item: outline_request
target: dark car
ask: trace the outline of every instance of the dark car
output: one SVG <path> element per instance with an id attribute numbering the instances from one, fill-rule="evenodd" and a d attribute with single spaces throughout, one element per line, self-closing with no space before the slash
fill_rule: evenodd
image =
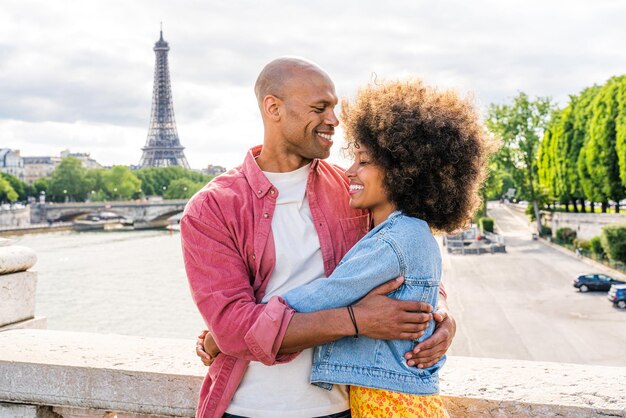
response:
<path id="1" fill-rule="evenodd" d="M 608 299 L 616 306 L 622 309 L 626 309 L 626 285 L 613 285 L 610 289 L 608 295 Z"/>
<path id="2" fill-rule="evenodd" d="M 573 286 L 577 288 L 582 292 L 593 291 L 608 291 L 612 285 L 617 284 L 626 284 L 624 281 L 615 279 L 603 274 L 589 274 L 585 275 L 582 275 L 573 281 Z"/>

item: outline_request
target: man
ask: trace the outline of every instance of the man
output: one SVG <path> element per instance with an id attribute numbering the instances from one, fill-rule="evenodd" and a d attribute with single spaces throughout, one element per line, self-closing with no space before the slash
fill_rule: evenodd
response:
<path id="1" fill-rule="evenodd" d="M 316 65 L 302 59 L 280 58 L 269 63 L 258 76 L 255 91 L 264 124 L 264 146 L 251 149 L 242 165 L 213 180 L 189 202 L 181 222 L 181 231 L 185 264 L 193 297 L 221 353 L 212 364 L 201 390 L 197 416 L 206 417 L 238 416 L 257 417 L 339 417 L 350 416 L 346 387 L 337 384 L 329 391 L 308 384 L 312 356 L 312 347 L 357 333 L 379 339 L 417 339 L 432 316 L 430 306 L 417 302 L 398 301 L 385 296 L 402 284 L 400 278 L 373 290 L 353 307 L 354 319 L 346 308 L 304 314 L 294 312 L 279 296 L 290 289 L 329 276 L 343 256 L 365 233 L 369 225 L 369 216 L 348 206 L 348 182 L 342 170 L 323 161 L 330 153 L 334 129 L 339 123 L 334 112 L 337 101 L 334 85 L 326 73 Z M 454 321 L 445 315 L 435 314 L 440 323 L 435 334 L 406 356 L 409 365 L 426 367 L 438 360 L 449 347 L 455 331 Z"/>

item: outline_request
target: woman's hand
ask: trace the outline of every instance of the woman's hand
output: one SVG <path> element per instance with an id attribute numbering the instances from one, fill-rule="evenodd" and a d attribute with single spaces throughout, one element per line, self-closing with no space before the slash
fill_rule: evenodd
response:
<path id="1" fill-rule="evenodd" d="M 215 360 L 220 351 L 212 336 L 208 330 L 204 330 L 198 337 L 196 344 L 196 353 L 200 358 L 202 362 L 205 366 L 210 366 Z"/>
<path id="2" fill-rule="evenodd" d="M 456 323 L 453 317 L 449 313 L 444 301 L 437 311 L 433 314 L 436 324 L 434 333 L 427 339 L 415 346 L 413 350 L 405 354 L 405 358 L 409 366 L 414 366 L 418 368 L 427 368 L 432 366 L 445 354 L 451 345 L 456 332 Z"/>

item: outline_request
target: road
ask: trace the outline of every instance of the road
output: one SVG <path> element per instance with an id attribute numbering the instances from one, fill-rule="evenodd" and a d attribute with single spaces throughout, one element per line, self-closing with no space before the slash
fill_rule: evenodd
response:
<path id="1" fill-rule="evenodd" d="M 626 310 L 615 309 L 607 299 L 605 292 L 579 293 L 571 284 L 578 275 L 598 270 L 572 256 L 565 254 L 531 238 L 531 231 L 524 216 L 496 202 L 488 207 L 489 215 L 495 219 L 498 232 L 505 236 L 507 254 L 451 255 L 443 250 L 444 280 L 449 296 L 449 306 L 458 324 L 458 331 L 450 351 L 452 355 L 562 362 L 597 365 L 626 366 Z"/>

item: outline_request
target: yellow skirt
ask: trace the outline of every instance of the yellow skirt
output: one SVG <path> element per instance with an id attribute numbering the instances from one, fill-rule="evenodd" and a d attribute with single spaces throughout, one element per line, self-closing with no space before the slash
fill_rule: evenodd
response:
<path id="1" fill-rule="evenodd" d="M 420 418 L 450 418 L 441 399 L 440 395 L 412 395 L 392 391 L 360 387 L 358 386 L 350 386 L 350 406 L 352 418 L 407 418 L 411 417 Z"/>

